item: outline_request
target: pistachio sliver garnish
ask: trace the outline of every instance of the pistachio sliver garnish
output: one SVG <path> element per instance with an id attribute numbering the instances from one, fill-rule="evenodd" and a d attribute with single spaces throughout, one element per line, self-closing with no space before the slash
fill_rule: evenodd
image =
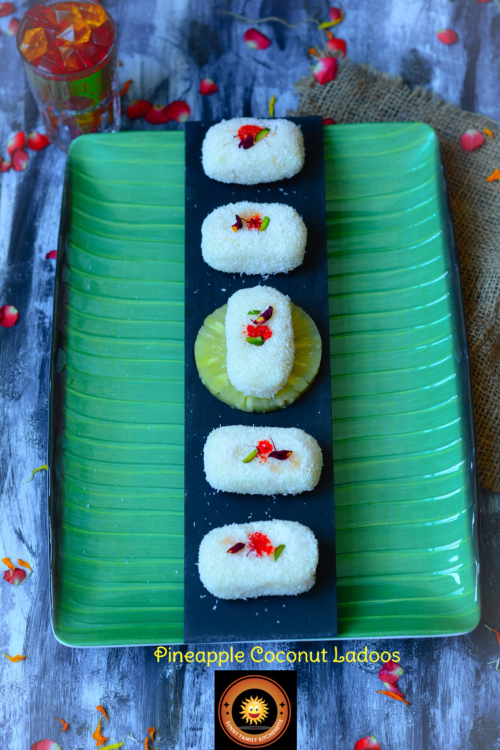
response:
<path id="1" fill-rule="evenodd" d="M 267 228 L 270 222 L 270 221 L 269 217 L 265 216 L 262 221 L 259 231 L 265 231 Z"/>
<path id="2" fill-rule="evenodd" d="M 274 551 L 274 560 L 277 561 L 280 556 L 285 548 L 286 545 L 284 544 L 280 544 Z"/>
<path id="3" fill-rule="evenodd" d="M 229 549 L 228 548 L 227 553 L 234 554 L 240 551 L 246 546 L 245 543 L 238 542 Z"/>
<path id="4" fill-rule="evenodd" d="M 261 139 L 265 137 L 269 134 L 270 130 L 269 128 L 265 128 L 261 130 L 260 131 L 255 137 L 255 142 L 257 142 L 261 140 Z"/>
<path id="5" fill-rule="evenodd" d="M 248 312 L 247 315 L 254 315 L 252 314 L 260 315 L 260 311 L 258 310 L 252 310 Z"/>
<path id="6" fill-rule="evenodd" d="M 247 342 L 256 346 L 262 346 L 264 343 L 264 338 L 261 336 L 255 337 L 251 337 L 247 336 L 246 339 Z"/>
<path id="7" fill-rule="evenodd" d="M 242 461 L 244 463 L 248 463 L 252 461 L 258 454 L 258 451 L 256 447 L 255 449 L 250 452 Z"/>

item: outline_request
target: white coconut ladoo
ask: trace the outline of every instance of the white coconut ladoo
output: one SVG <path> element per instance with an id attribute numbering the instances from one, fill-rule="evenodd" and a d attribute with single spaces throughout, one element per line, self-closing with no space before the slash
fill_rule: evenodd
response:
<path id="1" fill-rule="evenodd" d="M 245 395 L 267 398 L 274 396 L 288 381 L 294 362 L 295 348 L 290 299 L 272 287 L 257 286 L 238 291 L 229 298 L 225 322 L 228 378 L 234 387 Z"/>
<path id="2" fill-rule="evenodd" d="M 318 561 L 318 544 L 313 532 L 307 527 L 297 522 L 280 520 L 270 520 L 243 524 L 234 524 L 214 529 L 203 538 L 199 551 L 199 572 L 202 583 L 212 595 L 222 599 L 243 599 L 269 595 L 296 595 L 307 591 L 315 584 L 315 574 Z"/>
<path id="3" fill-rule="evenodd" d="M 252 185 L 262 183 L 267 183 L 291 177 L 300 172 L 304 164 L 305 152 L 303 136 L 299 127 L 294 123 L 285 119 L 234 118 L 230 120 L 224 120 L 214 125 L 207 131 L 202 146 L 202 160 L 203 168 L 207 176 L 221 182 Z"/>
<path id="4" fill-rule="evenodd" d="M 276 495 L 297 494 L 314 489 L 319 481 L 323 464 L 322 452 L 316 440 L 303 430 L 296 428 L 257 427 L 237 425 L 220 427 L 212 431 L 207 438 L 204 449 L 204 469 L 208 483 L 216 490 L 245 494 Z"/>
<path id="5" fill-rule="evenodd" d="M 214 269 L 225 272 L 252 274 L 266 274 L 287 273 L 303 263 L 307 238 L 307 230 L 301 217 L 293 207 L 277 203 L 259 203 L 239 202 L 217 208 L 205 218 L 202 227 L 202 240 L 201 247 L 204 260 Z"/>

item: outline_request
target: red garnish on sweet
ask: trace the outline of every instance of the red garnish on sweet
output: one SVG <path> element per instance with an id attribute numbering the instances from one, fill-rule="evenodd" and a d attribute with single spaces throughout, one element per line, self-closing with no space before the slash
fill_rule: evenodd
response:
<path id="1" fill-rule="evenodd" d="M 292 451 L 288 450 L 274 450 L 269 454 L 269 458 L 274 458 L 281 461 L 286 460 L 287 460 L 292 453 Z"/>
<path id="2" fill-rule="evenodd" d="M 267 326 L 261 325 L 256 326 L 249 324 L 246 330 L 246 336 L 252 338 L 262 337 L 265 341 L 272 337 L 272 332 Z"/>
<path id="3" fill-rule="evenodd" d="M 218 87 L 212 78 L 207 77 L 201 80 L 200 86 L 199 93 L 203 95 L 210 95 L 215 93 L 218 91 Z"/>
<path id="4" fill-rule="evenodd" d="M 27 143 L 28 147 L 32 150 L 37 152 L 45 148 L 50 145 L 50 141 L 46 135 L 35 131 L 33 131 L 28 134 Z"/>
<path id="5" fill-rule="evenodd" d="M 137 119 L 145 117 L 152 108 L 153 107 L 152 103 L 146 100 L 134 100 L 128 107 L 126 111 L 127 117 L 130 119 Z"/>
<path id="6" fill-rule="evenodd" d="M 381 747 L 377 740 L 374 736 L 367 736 L 367 737 L 359 739 L 356 743 L 353 750 L 380 750 Z"/>
<path id="7" fill-rule="evenodd" d="M 29 157 L 23 149 L 19 148 L 13 152 L 12 157 L 12 166 L 15 171 L 23 171 L 28 167 Z"/>
<path id="8" fill-rule="evenodd" d="M 151 124 L 164 124 L 168 122 L 171 118 L 167 111 L 167 107 L 163 105 L 157 104 L 150 108 L 145 117 L 145 121 Z"/>
<path id="9" fill-rule="evenodd" d="M 255 532 L 248 537 L 250 550 L 254 552 L 257 556 L 261 557 L 265 554 L 270 555 L 274 552 L 274 548 L 266 535 L 259 532 Z"/>
<path id="10" fill-rule="evenodd" d="M 51 250 L 46 254 L 45 259 L 55 259 L 57 256 L 57 250 Z"/>
<path id="11" fill-rule="evenodd" d="M 262 440 L 257 443 L 257 448 L 259 455 L 266 455 L 270 453 L 274 450 L 274 447 L 270 441 L 266 440 Z"/>
<path id="12" fill-rule="evenodd" d="M 245 32 L 243 37 L 248 46 L 253 49 L 257 49 L 262 50 L 268 48 L 271 44 L 271 40 L 255 28 L 250 28 Z"/>
<path id="13" fill-rule="evenodd" d="M 3 17 L 11 14 L 15 11 L 15 7 L 13 3 L 11 2 L 3 2 L 1 3 L 0 4 L 0 17 Z"/>
<path id="14" fill-rule="evenodd" d="M 12 18 L 7 29 L 7 35 L 14 36 L 17 34 L 18 29 L 20 22 L 21 21 L 17 18 Z"/>
<path id="15" fill-rule="evenodd" d="M 241 140 L 248 136 L 254 138 L 264 128 L 254 125 L 248 124 L 240 127 L 238 131 L 238 136 Z"/>
<path id="16" fill-rule="evenodd" d="M 449 29 L 442 29 L 437 32 L 437 36 L 440 41 L 444 44 L 449 45 L 453 44 L 457 42 L 459 38 L 457 33 L 453 30 Z"/>
<path id="17" fill-rule="evenodd" d="M 7 150 L 10 157 L 17 149 L 21 149 L 24 147 L 26 139 L 25 133 L 23 131 L 19 131 L 14 135 L 7 141 Z"/>
<path id="18" fill-rule="evenodd" d="M 227 553 L 234 554 L 240 551 L 246 546 L 245 543 L 238 542 L 240 543 L 237 543 L 229 549 L 228 548 Z"/>
<path id="19" fill-rule="evenodd" d="M 7 328 L 13 327 L 19 318 L 19 314 L 17 309 L 11 305 L 4 305 L 0 307 L 0 326 Z"/>
<path id="20" fill-rule="evenodd" d="M 176 100 L 167 105 L 167 113 L 169 118 L 177 122 L 184 122 L 188 120 L 190 116 L 191 112 L 189 105 L 185 101 L 181 100 Z"/>
<path id="21" fill-rule="evenodd" d="M 314 66 L 313 71 L 314 76 L 319 84 L 323 85 L 335 79 L 338 67 L 337 59 L 333 57 L 324 57 Z"/>

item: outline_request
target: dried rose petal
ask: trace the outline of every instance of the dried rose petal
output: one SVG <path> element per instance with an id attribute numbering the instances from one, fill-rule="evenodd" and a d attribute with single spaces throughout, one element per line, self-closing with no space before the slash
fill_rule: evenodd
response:
<path id="1" fill-rule="evenodd" d="M 480 146 L 484 143 L 484 136 L 479 130 L 475 129 L 468 129 L 463 134 L 460 139 L 460 143 L 463 149 L 467 151 L 472 151 Z"/>
<path id="2" fill-rule="evenodd" d="M 17 586 L 21 584 L 25 579 L 27 575 L 25 571 L 19 568 L 15 568 L 12 570 L 7 570 L 4 572 L 3 579 L 8 583 Z"/>
<path id="3" fill-rule="evenodd" d="M 344 40 L 337 38 L 330 38 L 326 43 L 326 48 L 333 53 L 335 58 L 340 59 L 346 56 L 346 43 Z"/>
<path id="4" fill-rule="evenodd" d="M 405 697 L 404 693 L 398 688 L 396 684 L 392 684 L 388 682 L 383 682 L 384 687 L 389 691 L 394 693 L 400 697 L 403 698 Z"/>
<path id="5" fill-rule="evenodd" d="M 330 16 L 330 18 L 333 23 L 333 25 L 340 23 L 343 19 L 345 15 L 344 11 L 340 8 L 331 6 L 329 10 Z"/>
<path id="6" fill-rule="evenodd" d="M 7 172 L 10 170 L 11 166 L 11 162 L 9 162 L 0 157 L 0 173 Z"/>
<path id="7" fill-rule="evenodd" d="M 126 110 L 127 117 L 130 119 L 137 119 L 145 117 L 152 108 L 153 107 L 152 103 L 146 100 L 133 100 Z"/>
<path id="8" fill-rule="evenodd" d="M 367 736 L 367 737 L 359 739 L 354 746 L 354 750 L 380 750 L 380 745 L 377 740 L 374 736 Z"/>
<path id="9" fill-rule="evenodd" d="M 17 149 L 21 149 L 24 147 L 26 139 L 25 133 L 22 131 L 18 131 L 15 135 L 11 136 L 7 142 L 7 150 L 10 157 Z"/>
<path id="10" fill-rule="evenodd" d="M 244 40 L 251 49 L 257 49 L 262 50 L 268 48 L 271 44 L 271 40 L 255 28 L 249 28 L 245 33 L 243 37 Z"/>
<path id="11" fill-rule="evenodd" d="M 442 29 L 437 32 L 437 36 L 439 40 L 444 44 L 448 45 L 453 44 L 457 42 L 459 38 L 457 33 L 453 30 L 449 29 Z"/>
<path id="12" fill-rule="evenodd" d="M 234 232 L 238 231 L 238 230 L 243 228 L 243 223 L 241 217 L 237 215 L 235 215 L 236 220 L 234 225 L 233 223 L 232 228 Z"/>
<path id="13" fill-rule="evenodd" d="M 4 305 L 0 307 L 0 325 L 6 328 L 9 328 L 15 325 L 19 317 L 18 310 L 14 306 L 10 305 Z"/>
<path id="14" fill-rule="evenodd" d="M 28 167 L 29 157 L 23 149 L 20 148 L 13 152 L 12 157 L 12 166 L 15 171 L 23 171 Z"/>
<path id="15" fill-rule="evenodd" d="M 167 111 L 167 107 L 163 105 L 156 104 L 149 110 L 145 117 L 145 121 L 151 124 L 164 124 L 168 122 L 171 118 Z"/>
<path id="16" fill-rule="evenodd" d="M 273 308 L 271 305 L 254 320 L 252 322 L 257 325 L 264 323 L 266 323 L 272 316 L 273 312 Z"/>
<path id="17" fill-rule="evenodd" d="M 201 80 L 200 86 L 199 93 L 203 95 L 210 95 L 215 93 L 218 91 L 218 87 L 212 78 L 207 77 Z"/>
<path id="18" fill-rule="evenodd" d="M 54 741 L 50 740 L 43 740 L 35 743 L 31 746 L 31 750 L 61 750 L 60 745 Z"/>
<path id="19" fill-rule="evenodd" d="M 0 4 L 0 17 L 3 17 L 11 14 L 15 11 L 15 7 L 13 3 L 11 2 L 3 2 L 1 3 Z"/>
<path id="20" fill-rule="evenodd" d="M 173 120 L 177 122 L 184 122 L 188 120 L 190 116 L 191 112 L 189 105 L 185 101 L 181 100 L 176 100 L 167 105 L 167 109 L 169 117 Z"/>
<path id="21" fill-rule="evenodd" d="M 240 543 L 237 543 L 229 549 L 228 548 L 227 553 L 234 554 L 240 551 L 245 548 L 246 544 L 244 543 L 238 542 Z"/>
<path id="22" fill-rule="evenodd" d="M 7 35 L 14 36 L 17 34 L 18 28 L 20 23 L 19 19 L 14 17 L 10 21 L 9 25 L 7 29 Z"/>
<path id="23" fill-rule="evenodd" d="M 253 147 L 254 143 L 254 138 L 250 135 L 248 135 L 244 137 L 244 138 L 240 140 L 239 147 L 244 149 L 245 150 L 249 149 L 249 148 Z"/>
<path id="24" fill-rule="evenodd" d="M 30 149 L 38 152 L 43 149 L 50 145 L 50 141 L 46 135 L 35 131 L 28 133 L 27 144 Z"/>
<path id="25" fill-rule="evenodd" d="M 45 259 L 55 259 L 57 256 L 57 250 L 51 250 L 46 254 Z"/>
<path id="26" fill-rule="evenodd" d="M 281 461 L 286 460 L 287 460 L 292 453 L 292 451 L 288 450 L 280 450 L 276 451 L 277 450 L 273 451 L 269 454 L 269 458 L 274 458 Z"/>
<path id="27" fill-rule="evenodd" d="M 319 84 L 323 85 L 335 79 L 337 74 L 338 64 L 337 59 L 332 57 L 324 57 L 314 66 L 313 71 L 314 76 Z"/>
<path id="28" fill-rule="evenodd" d="M 400 664 L 391 660 L 385 662 L 379 671 L 378 676 L 381 681 L 386 682 L 393 684 L 398 682 L 399 678 L 404 672 Z"/>

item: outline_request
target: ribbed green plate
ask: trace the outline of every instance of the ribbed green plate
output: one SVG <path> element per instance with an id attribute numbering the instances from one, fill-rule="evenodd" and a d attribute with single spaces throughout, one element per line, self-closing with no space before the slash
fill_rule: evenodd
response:
<path id="1" fill-rule="evenodd" d="M 329 259 L 333 426 L 337 517 L 339 637 L 451 634 L 471 630 L 479 619 L 474 526 L 476 491 L 467 355 L 455 257 L 443 189 L 438 145 L 433 130 L 418 124 L 334 126 L 325 130 Z M 51 384 L 51 529 L 53 621 L 55 636 L 71 646 L 134 645 L 183 642 L 183 497 L 184 139 L 181 131 L 81 137 L 70 148 L 58 265 Z"/>

